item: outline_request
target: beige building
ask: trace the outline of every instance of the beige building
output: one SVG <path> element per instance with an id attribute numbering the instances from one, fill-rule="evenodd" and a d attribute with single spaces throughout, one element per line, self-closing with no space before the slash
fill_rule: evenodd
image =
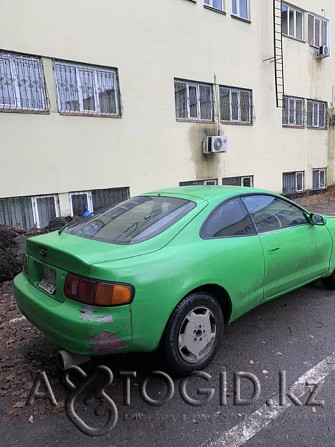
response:
<path id="1" fill-rule="evenodd" d="M 191 183 L 239 184 L 264 188 L 289 195 L 322 188 L 334 182 L 334 160 L 335 138 L 333 121 L 335 58 L 332 54 L 331 22 L 335 14 L 335 2 L 331 0 L 295 0 L 295 4 L 269 0 L 135 0 L 131 1 L 79 0 L 0 0 L 1 19 L 0 36 L 0 128 L 1 142 L 0 223 L 25 226 L 45 226 L 54 215 L 80 214 L 86 204 L 91 211 L 148 190 Z"/>

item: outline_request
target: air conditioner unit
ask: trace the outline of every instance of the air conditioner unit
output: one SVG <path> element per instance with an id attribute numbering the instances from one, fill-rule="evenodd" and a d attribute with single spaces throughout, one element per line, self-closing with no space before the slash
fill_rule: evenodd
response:
<path id="1" fill-rule="evenodd" d="M 207 138 L 204 145 L 204 153 L 209 153 L 211 154 L 225 152 L 227 151 L 227 136 L 207 136 Z"/>
<path id="2" fill-rule="evenodd" d="M 321 45 L 317 51 L 317 53 L 316 57 L 319 58 L 323 58 L 328 57 L 330 53 L 329 48 L 328 46 L 322 45 Z"/>

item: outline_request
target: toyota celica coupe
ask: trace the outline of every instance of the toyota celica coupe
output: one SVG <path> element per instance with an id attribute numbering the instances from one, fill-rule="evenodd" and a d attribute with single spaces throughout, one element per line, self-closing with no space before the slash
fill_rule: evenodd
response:
<path id="1" fill-rule="evenodd" d="M 28 239 L 23 271 L 14 280 L 15 297 L 21 311 L 34 326 L 71 355 L 94 356 L 116 353 L 152 351 L 161 346 L 172 369 L 182 375 L 204 367 L 214 356 L 222 340 L 224 326 L 264 302 L 270 300 L 320 278 L 328 288 L 335 288 L 334 268 L 335 264 L 334 244 L 335 218 L 312 213 L 280 195 L 252 188 L 217 186 L 189 186 L 156 191 L 138 196 L 73 223 L 58 231 Z"/>

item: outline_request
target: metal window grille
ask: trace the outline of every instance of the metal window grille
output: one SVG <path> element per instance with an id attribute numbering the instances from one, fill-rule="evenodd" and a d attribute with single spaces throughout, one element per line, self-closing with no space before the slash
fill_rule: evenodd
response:
<path id="1" fill-rule="evenodd" d="M 241 123 L 245 123 L 252 124 L 252 94 L 250 90 L 241 89 L 237 89 L 228 87 L 220 86 L 220 115 L 221 121 Z"/>
<path id="2" fill-rule="evenodd" d="M 55 76 L 59 113 L 78 114 L 113 116 L 120 116 L 120 96 L 117 73 L 117 69 L 90 66 L 79 64 L 73 64 L 57 61 L 55 63 Z"/>
<path id="3" fill-rule="evenodd" d="M 326 126 L 327 103 L 319 101 L 307 100 L 307 126 L 309 127 L 320 128 L 325 128 Z"/>
<path id="4" fill-rule="evenodd" d="M 240 186 L 249 187 L 253 187 L 254 179 L 253 175 L 247 175 L 249 176 L 244 176 L 228 177 L 222 178 L 222 185 Z"/>
<path id="5" fill-rule="evenodd" d="M 206 180 L 202 180 L 184 181 L 179 183 L 179 186 L 188 186 L 205 185 L 216 185 L 218 184 L 218 180 L 216 179 L 208 179 Z"/>
<path id="6" fill-rule="evenodd" d="M 304 172 L 302 171 L 299 171 L 295 172 L 283 173 L 283 194 L 290 194 L 299 192 L 303 192 L 304 188 Z"/>
<path id="7" fill-rule="evenodd" d="M 326 169 L 324 168 L 320 169 L 317 169 L 313 170 L 313 189 L 316 190 L 321 189 L 325 189 L 326 187 Z"/>
<path id="8" fill-rule="evenodd" d="M 204 84 L 182 81 L 176 80 L 174 84 L 175 88 L 175 98 L 176 118 L 179 120 L 194 121 L 192 120 L 205 121 L 213 121 L 213 103 L 212 86 L 209 84 Z"/>
<path id="9" fill-rule="evenodd" d="M 47 96 L 41 60 L 37 57 L 21 55 L 13 53 L 8 53 L 0 51 L 0 109 L 7 110 L 40 111 L 47 111 Z"/>
<path id="10" fill-rule="evenodd" d="M 34 219 L 32 202 L 31 197 L 16 197 L 12 198 L 6 198 L 0 199 L 0 224 L 9 226 L 13 226 L 25 229 L 29 229 L 34 227 Z"/>
<path id="11" fill-rule="evenodd" d="M 108 206 L 112 206 L 116 205 L 121 202 L 129 199 L 130 195 L 129 187 L 122 187 L 118 188 L 113 188 L 97 190 L 92 190 L 93 211 L 97 211 Z"/>
<path id="12" fill-rule="evenodd" d="M 282 115 L 282 124 L 291 126 L 302 127 L 304 126 L 304 99 L 300 98 L 293 97 L 289 97 L 285 96 L 284 99 L 284 105 Z"/>

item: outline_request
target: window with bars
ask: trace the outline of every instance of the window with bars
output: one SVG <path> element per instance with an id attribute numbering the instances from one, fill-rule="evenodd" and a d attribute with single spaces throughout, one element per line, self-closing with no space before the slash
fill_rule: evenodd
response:
<path id="1" fill-rule="evenodd" d="M 227 87 L 225 86 L 220 86 L 219 90 L 220 94 L 220 117 L 221 121 L 236 123 L 252 124 L 252 91 L 244 89 Z"/>
<path id="2" fill-rule="evenodd" d="M 36 111 L 47 111 L 47 99 L 45 83 L 41 59 L 37 57 L 0 51 L 0 109 L 5 110 Z"/>
<path id="3" fill-rule="evenodd" d="M 69 114 L 80 114 L 110 116 L 121 116 L 120 101 L 120 95 L 118 81 L 117 70 L 112 68 L 97 67 L 88 65 L 70 63 L 59 61 L 55 61 L 55 77 L 59 112 Z"/>
<path id="4" fill-rule="evenodd" d="M 320 169 L 314 169 L 313 172 L 313 190 L 324 189 L 326 188 L 326 168 L 322 168 Z"/>
<path id="5" fill-rule="evenodd" d="M 289 172 L 283 173 L 283 194 L 290 194 L 299 193 L 304 191 L 304 171 L 298 171 L 294 172 Z"/>
<path id="6" fill-rule="evenodd" d="M 205 0 L 203 1 L 204 5 L 205 5 L 217 10 L 224 11 L 224 0 Z"/>
<path id="7" fill-rule="evenodd" d="M 212 85 L 208 84 L 199 83 L 180 80 L 175 80 L 174 84 L 175 92 L 175 102 L 176 116 L 177 120 L 190 121 L 213 121 L 213 98 Z"/>
<path id="8" fill-rule="evenodd" d="M 249 18 L 249 0 L 232 0 L 232 15 L 248 20 Z"/>
<path id="9" fill-rule="evenodd" d="M 324 45 L 329 47 L 330 40 L 329 37 L 330 25 L 329 20 L 313 14 L 309 13 L 308 16 L 308 41 L 309 45 L 319 48 L 319 46 Z"/>
<path id="10" fill-rule="evenodd" d="M 205 179 L 207 180 L 202 180 L 184 181 L 179 183 L 179 186 L 188 186 L 205 185 L 216 185 L 218 184 L 218 180 L 216 179 Z"/>
<path id="11" fill-rule="evenodd" d="M 326 118 L 327 116 L 327 104 L 326 102 L 311 100 L 307 100 L 307 127 L 320 128 L 325 129 L 327 124 Z"/>
<path id="12" fill-rule="evenodd" d="M 282 4 L 282 11 L 281 15 L 282 19 L 282 32 L 284 35 L 292 37 L 296 39 L 303 40 L 303 12 L 285 4 Z"/>
<path id="13" fill-rule="evenodd" d="M 284 106 L 282 112 L 282 124 L 285 125 L 299 127 L 304 127 L 304 99 L 302 98 L 284 96 Z"/>
<path id="14" fill-rule="evenodd" d="M 228 177 L 222 178 L 222 185 L 238 186 L 249 187 L 253 187 L 254 183 L 254 176 L 252 175 L 248 175 L 244 176 Z"/>

